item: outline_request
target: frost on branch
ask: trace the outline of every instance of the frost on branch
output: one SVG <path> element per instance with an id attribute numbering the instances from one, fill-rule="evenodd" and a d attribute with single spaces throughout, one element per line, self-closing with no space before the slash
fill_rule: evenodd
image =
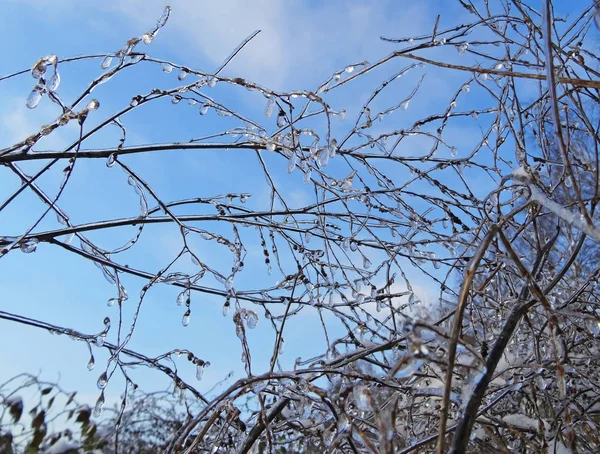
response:
<path id="1" fill-rule="evenodd" d="M 383 38 L 390 52 L 383 58 L 368 54 L 329 70 L 313 67 L 322 82 L 292 90 L 275 90 L 234 72 L 230 63 L 259 42 L 254 31 L 216 67 L 196 57 L 168 60 L 155 44 L 173 11 L 169 8 L 116 51 L 71 59 L 32 56 L 33 66 L 0 80 L 34 76 L 33 90 L 18 95 L 32 109 L 49 99 L 54 119 L 0 150 L 1 170 L 6 176 L 0 214 L 19 212 L 18 222 L 1 223 L 0 259 L 26 261 L 31 283 L 60 270 L 45 254 L 66 254 L 91 294 L 76 304 L 107 312 L 84 328 L 32 318 L 8 300 L 0 310 L 0 319 L 66 337 L 82 350 L 95 392 L 91 405 L 74 407 L 72 418 L 87 431 L 97 420 L 116 452 L 145 448 L 171 452 L 456 452 L 542 452 L 553 448 L 593 453 L 600 448 L 597 426 L 599 321 L 598 298 L 598 164 L 596 56 L 590 38 L 597 7 L 583 1 L 565 16 L 548 1 L 543 15 L 533 2 L 458 2 L 460 24 L 444 12 L 417 36 Z M 34 427 L 13 445 L 57 450 L 70 447 L 71 439 L 52 443 L 45 429 L 51 392 L 40 388 L 41 404 L 36 408 L 0 388 L 2 401 L 14 426 L 29 410 Z M 79 94 L 59 75 L 69 65 L 89 78 Z M 168 383 L 168 394 L 135 391 L 149 377 Z M 142 337 L 149 331 L 159 345 L 150 355 Z M 33 299 L 31 286 L 23 286 L 19 302 Z M 17 277 L 7 264 L 6 285 Z M 30 200 L 42 203 L 40 212 L 29 207 Z M 89 74 L 81 62 L 95 61 Z"/>

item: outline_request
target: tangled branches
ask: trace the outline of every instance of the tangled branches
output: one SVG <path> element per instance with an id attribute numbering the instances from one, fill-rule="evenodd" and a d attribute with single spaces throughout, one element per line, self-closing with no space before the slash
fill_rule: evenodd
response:
<path id="1" fill-rule="evenodd" d="M 201 70 L 156 58 L 145 52 L 172 12 L 168 6 L 154 28 L 112 54 L 61 60 L 52 54 L 39 60 L 30 71 L 36 82 L 25 104 L 31 109 L 47 101 L 57 106 L 56 120 L 0 152 L 4 172 L 16 175 L 20 183 L 5 195 L 0 214 L 30 191 L 46 206 L 25 228 L 0 238 L 1 258 L 46 247 L 60 249 L 94 263 L 115 290 L 108 304 L 119 309 L 116 334 L 108 317 L 100 334 L 89 334 L 3 311 L 2 319 L 68 335 L 110 353 L 97 382 L 101 392 L 95 415 L 100 416 L 105 388 L 115 374 L 124 376 L 127 388 L 136 386 L 130 369 L 141 364 L 169 376 L 175 393 L 194 408 L 172 430 L 161 449 L 179 452 L 276 452 L 413 452 L 427 450 L 466 452 L 562 449 L 597 451 L 598 367 L 597 245 L 598 157 L 598 120 L 595 110 L 600 80 L 589 36 L 597 13 L 593 4 L 559 18 L 548 0 L 542 13 L 524 1 L 459 2 L 467 20 L 444 29 L 437 19 L 430 34 L 399 39 L 386 38 L 392 53 L 372 63 L 362 61 L 343 67 L 311 90 L 277 92 L 240 77 L 225 77 L 227 66 L 258 34 L 250 35 L 217 70 Z M 172 300 L 182 307 L 182 326 L 193 326 L 208 304 L 220 304 L 239 341 L 244 375 L 211 397 L 183 378 L 175 357 L 185 355 L 200 377 L 209 363 L 219 364 L 219 349 L 201 346 L 201 354 L 182 347 L 152 358 L 129 348 L 151 293 L 164 286 L 177 288 Z M 120 192 L 115 216 L 79 222 L 76 205 L 72 217 L 60 206 L 81 165 L 104 161 L 113 181 L 123 178 L 131 188 Z M 283 348 L 299 318 L 308 316 L 324 340 L 316 356 L 287 361 Z M 69 103 L 59 95 L 60 69 L 99 59 L 102 71 Z M 117 101 L 90 94 L 131 75 L 149 75 L 125 105 L 106 112 Z M 203 121 L 202 136 L 184 140 L 172 117 L 192 113 Z M 148 263 L 143 251 L 158 248 L 167 234 L 178 247 L 163 252 L 160 265 Z M 269 342 L 251 348 L 253 328 L 271 329 Z M 54 134 L 74 135 L 67 146 L 42 148 Z M 140 141 L 139 124 L 145 122 L 162 130 Z M 61 179 L 50 191 L 44 177 L 62 168 Z M 346 90 L 363 90 L 370 89 L 357 106 Z M 208 171 L 200 178 L 185 171 L 190 162 Z M 51 212 L 60 226 L 42 228 Z M 124 207 L 132 196 L 140 207 L 134 212 Z M 141 285 L 140 297 L 131 297 L 126 289 Z M 0 78 L 0 83 L 27 74 L 23 71 Z M 453 89 L 436 94 L 441 80 Z M 170 176 L 161 186 L 156 169 Z M 38 164 L 32 176 L 23 167 Z"/>

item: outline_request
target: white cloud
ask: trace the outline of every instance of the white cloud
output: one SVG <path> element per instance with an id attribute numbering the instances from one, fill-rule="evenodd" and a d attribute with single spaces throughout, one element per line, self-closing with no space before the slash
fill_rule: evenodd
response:
<path id="1" fill-rule="evenodd" d="M 363 2 L 338 0 L 308 4 L 304 1 L 254 0 L 227 0 L 204 2 L 193 0 L 172 1 L 172 14 L 167 26 L 156 39 L 177 52 L 182 63 L 201 69 L 208 70 L 218 67 L 225 59 L 249 34 L 258 29 L 263 30 L 232 63 L 228 69 L 228 74 L 247 78 L 276 89 L 305 87 L 318 83 L 337 69 L 356 60 L 372 59 L 390 53 L 395 46 L 379 41 L 380 35 L 416 35 L 429 31 L 433 18 L 426 2 L 398 5 L 393 2 L 382 2 L 372 5 Z M 153 26 L 164 6 L 164 0 L 129 0 L 82 5 L 74 0 L 54 0 L 52 9 L 56 15 L 60 11 L 68 13 L 76 4 L 80 15 L 80 8 L 90 8 L 89 23 L 93 27 L 99 20 L 94 12 L 101 11 L 130 18 L 134 23 L 124 32 L 129 36 L 139 35 Z M 38 2 L 26 2 L 45 15 L 46 6 Z M 114 28 L 103 32 L 114 37 Z"/>
<path id="2" fill-rule="evenodd" d="M 0 126 L 0 147 L 6 147 L 22 141 L 39 131 L 42 125 L 54 122 L 60 111 L 55 105 L 50 105 L 50 100 L 44 99 L 35 110 L 31 110 L 26 107 L 24 101 L 27 95 L 25 93 L 22 97 L 16 98 L 3 104 L 2 115 L 3 120 Z M 46 149 L 66 147 L 67 142 L 60 130 L 56 130 L 51 134 L 38 142 Z M 35 148 L 41 148 L 39 145 Z"/>

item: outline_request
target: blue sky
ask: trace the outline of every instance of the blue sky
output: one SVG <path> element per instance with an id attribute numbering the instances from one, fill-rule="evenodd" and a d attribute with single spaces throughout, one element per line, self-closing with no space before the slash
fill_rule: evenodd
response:
<path id="1" fill-rule="evenodd" d="M 446 2 L 393 1 L 372 3 L 363 1 L 299 2 L 233 0 L 217 2 L 177 1 L 170 19 L 151 45 L 141 49 L 150 55 L 209 72 L 215 69 L 245 37 L 258 28 L 262 31 L 223 72 L 228 76 L 240 76 L 276 90 L 311 89 L 347 65 L 365 60 L 373 62 L 394 50 L 394 44 L 379 41 L 379 36 L 402 37 L 430 33 L 436 14 L 441 14 L 440 29 L 458 23 L 465 12 Z M 39 57 L 53 53 L 61 57 L 115 52 L 130 38 L 151 29 L 165 4 L 161 1 L 77 2 L 73 0 L 31 1 L 9 1 L 0 20 L 0 39 L 4 44 L 0 76 L 30 67 Z M 106 301 L 116 292 L 92 263 L 45 243 L 33 254 L 11 253 L 0 261 L 1 309 L 90 333 L 101 331 L 103 317 L 110 316 L 114 326 L 118 318 L 117 307 L 107 307 Z M 185 328 L 180 324 L 184 309 L 174 304 L 179 290 L 165 285 L 153 287 L 143 305 L 137 329 L 129 347 L 153 357 L 174 348 L 187 348 L 212 364 L 198 389 L 207 390 L 233 370 L 238 378 L 243 370 L 239 359 L 241 351 L 231 318 L 221 316 L 223 297 L 192 294 L 192 322 Z M 165 200 L 243 192 L 253 193 L 248 207 L 268 209 L 269 189 L 252 153 L 218 150 L 214 151 L 171 151 L 127 156 L 122 161 L 139 173 Z M 46 380 L 60 376 L 64 388 L 79 389 L 91 404 L 97 396 L 96 381 L 108 359 L 102 349 L 94 349 L 97 367 L 91 373 L 86 370 L 89 355 L 85 344 L 0 320 L 2 359 L 0 381 L 22 371 L 41 372 Z M 75 224 L 138 215 L 138 200 L 124 173 L 101 160 L 79 160 L 60 204 Z M 166 100 L 127 115 L 128 145 L 187 140 L 234 125 L 211 112 L 203 117 L 183 102 L 174 107 Z M 45 98 L 35 110 L 27 110 L 24 102 L 35 81 L 28 74 L 0 83 L 0 148 L 23 139 L 57 117 L 57 107 Z M 406 112 L 398 112 L 376 129 L 400 128 L 444 105 L 470 75 L 416 68 L 380 102 L 382 106 L 407 95 L 425 71 L 427 90 L 417 95 Z M 131 98 L 156 86 L 167 88 L 178 86 L 176 71 L 169 74 L 144 63 L 97 88 L 92 96 L 100 101 L 100 110 L 91 113 L 87 126 L 94 125 L 113 112 L 129 104 Z M 181 239 L 171 225 L 148 226 L 138 245 L 123 259 L 145 269 L 156 270 L 181 249 Z M 411 62 L 396 61 L 357 82 L 335 91 L 326 99 L 335 109 L 348 109 L 347 120 L 332 125 L 338 138 L 353 124 L 356 113 L 377 84 Z M 297 356 L 305 358 L 321 353 L 324 339 L 316 311 L 305 311 L 287 323 L 283 364 L 290 367 Z M 17 235 L 43 211 L 43 205 L 27 191 L 0 214 L 0 235 Z M 100 59 L 59 65 L 62 79 L 59 95 L 69 103 L 101 71 Z M 262 116 L 265 100 L 262 96 L 218 86 L 206 93 L 247 114 L 273 132 L 275 119 Z M 276 182 L 292 206 L 304 206 L 314 197 L 303 183 L 299 170 L 289 175 L 281 157 L 264 156 Z M 252 288 L 256 282 L 274 284 L 281 276 L 266 276 L 257 233 L 244 231 L 250 264 L 235 284 Z M 260 327 L 248 332 L 257 374 L 267 371 L 274 336 L 260 309 Z M 481 138 L 481 129 L 471 121 L 448 129 L 444 138 L 466 154 Z M 225 271 L 232 264 L 214 244 L 193 238 L 194 251 Z M 64 149 L 76 136 L 78 129 L 68 126 L 40 141 L 37 150 Z M 134 233 L 134 227 L 88 235 L 107 249 L 118 247 Z M 85 143 L 85 148 L 113 146 L 118 142 L 118 128 L 111 127 Z M 423 299 L 435 298 L 435 289 L 423 274 L 409 271 L 415 289 Z M 123 309 L 129 321 L 143 281 L 125 276 L 123 280 L 131 297 Z M 131 374 L 145 388 L 165 387 L 165 377 L 139 369 Z M 53 194 L 60 180 L 61 166 L 40 179 L 40 185 Z M 3 200 L 20 182 L 3 169 L 0 189 Z M 494 188 L 493 182 L 474 172 L 466 177 L 483 193 Z M 108 401 L 121 393 L 124 385 L 117 374 L 107 389 Z M 406 153 L 419 155 L 427 148 L 421 140 L 407 141 Z M 430 57 L 460 58 L 455 50 L 446 48 L 429 52 Z M 193 383 L 194 369 L 182 359 L 178 363 L 182 376 Z M 60 227 L 52 213 L 38 226 L 41 231 Z M 177 268 L 190 273 L 195 268 L 188 257 Z M 339 163 L 330 167 L 340 178 L 349 172 Z M 26 173 L 33 174 L 41 163 L 22 164 Z M 407 170 L 393 170 L 393 177 L 408 178 Z M 465 102 L 472 109 L 478 100 L 471 95 Z M 447 183 L 456 182 L 456 175 L 443 176 Z"/>

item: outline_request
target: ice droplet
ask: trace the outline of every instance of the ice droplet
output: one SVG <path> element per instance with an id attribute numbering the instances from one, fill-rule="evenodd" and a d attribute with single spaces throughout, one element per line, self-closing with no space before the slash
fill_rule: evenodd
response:
<path id="1" fill-rule="evenodd" d="M 90 358 L 89 363 L 88 361 L 87 367 L 88 371 L 92 371 L 94 369 L 95 365 L 95 360 L 93 354 Z"/>
<path id="2" fill-rule="evenodd" d="M 171 73 L 173 70 L 173 66 L 170 64 L 165 62 L 161 64 L 161 68 L 163 72 L 167 73 Z"/>
<path id="3" fill-rule="evenodd" d="M 347 73 L 352 73 L 355 69 L 355 67 L 351 65 L 348 66 L 343 70 Z"/>
<path id="4" fill-rule="evenodd" d="M 43 90 L 40 86 L 36 86 L 30 93 L 27 98 L 26 102 L 26 106 L 30 109 L 34 109 L 39 103 L 41 99 L 43 94 Z"/>
<path id="5" fill-rule="evenodd" d="M 272 116 L 274 105 L 275 103 L 273 98 L 269 98 L 267 101 L 264 111 L 264 115 L 268 118 Z"/>
<path id="6" fill-rule="evenodd" d="M 96 402 L 93 414 L 94 417 L 100 417 L 102 412 L 102 408 L 105 402 L 104 393 L 105 392 L 102 392 Z"/>
<path id="7" fill-rule="evenodd" d="M 46 87 L 48 91 L 52 92 L 56 91 L 58 87 L 60 84 L 60 76 L 59 72 L 55 68 L 55 70 L 51 77 L 46 84 Z"/>
<path id="8" fill-rule="evenodd" d="M 370 268 L 371 264 L 372 265 L 370 260 L 366 257 L 364 257 L 363 260 L 363 267 L 366 269 Z"/>
<path id="9" fill-rule="evenodd" d="M 106 69 L 111 65 L 113 58 L 111 55 L 107 56 L 102 60 L 101 65 L 100 65 L 102 69 Z"/>
<path id="10" fill-rule="evenodd" d="M 249 329 L 255 329 L 259 322 L 259 319 L 257 313 L 249 310 L 247 313 L 247 318 L 246 322 Z"/>
<path id="11" fill-rule="evenodd" d="M 465 84 L 462 88 L 462 91 L 465 93 L 469 93 L 470 91 L 470 86 L 469 84 Z"/>
<path id="12" fill-rule="evenodd" d="M 107 306 L 110 307 L 114 306 L 114 305 L 118 300 L 118 298 L 110 298 L 107 302 Z"/>
<path id="13" fill-rule="evenodd" d="M 234 279 L 233 274 L 226 279 L 226 280 L 224 284 L 225 289 L 228 291 L 232 289 L 234 284 Z"/>
<path id="14" fill-rule="evenodd" d="M 401 109 L 405 111 L 408 109 L 410 101 L 408 100 L 404 102 L 401 105 Z"/>
<path id="15" fill-rule="evenodd" d="M 223 316 L 227 316 L 229 312 L 230 306 L 230 302 L 228 301 L 226 301 L 223 306 L 222 311 Z"/>
<path id="16" fill-rule="evenodd" d="M 99 108 L 100 104 L 98 100 L 94 99 L 93 99 L 87 104 L 86 108 L 91 111 L 97 110 Z"/>
<path id="17" fill-rule="evenodd" d="M 104 344 L 106 339 L 106 333 L 101 333 L 101 334 L 97 336 L 95 341 L 97 346 L 101 348 Z"/>
<path id="18" fill-rule="evenodd" d="M 336 157 L 335 156 L 337 152 L 337 141 L 335 138 L 330 140 L 329 149 L 330 158 Z"/>
<path id="19" fill-rule="evenodd" d="M 102 390 L 106 388 L 108 381 L 107 373 L 105 372 L 103 372 L 99 377 L 97 381 L 97 387 Z"/>
<path id="20" fill-rule="evenodd" d="M 345 109 L 341 109 L 338 114 L 340 121 L 344 121 L 344 120 L 346 116 L 346 111 Z"/>
<path id="21" fill-rule="evenodd" d="M 311 179 L 312 171 L 313 170 L 309 169 L 308 170 L 304 172 L 303 182 L 304 184 L 308 184 L 309 183 Z"/>
<path id="22" fill-rule="evenodd" d="M 320 166 L 323 167 L 327 166 L 327 165 L 329 161 L 330 154 L 329 150 L 324 148 L 319 152 L 318 161 L 317 161 Z"/>
<path id="23" fill-rule="evenodd" d="M 31 74 L 34 79 L 40 79 L 45 73 L 48 65 L 54 65 L 55 68 L 57 64 L 57 59 L 56 55 L 51 54 L 41 58 L 34 65 L 31 70 Z"/>
<path id="24" fill-rule="evenodd" d="M 454 147 L 454 146 L 450 148 L 450 156 L 452 157 L 456 157 L 457 155 L 457 147 Z"/>
<path id="25" fill-rule="evenodd" d="M 38 244 L 39 244 L 39 240 L 36 238 L 31 238 L 21 242 L 19 245 L 20 250 L 24 253 L 31 253 L 35 252 L 36 249 Z"/>
<path id="26" fill-rule="evenodd" d="M 217 82 L 217 78 L 213 76 L 210 80 L 209 79 L 208 85 L 210 88 L 214 88 L 216 86 Z"/>
<path id="27" fill-rule="evenodd" d="M 286 120 L 285 113 L 283 110 L 280 110 L 277 117 L 277 121 L 276 123 L 279 128 L 280 126 L 280 128 L 285 126 L 287 122 Z"/>
<path id="28" fill-rule="evenodd" d="M 150 32 L 146 32 L 148 33 L 144 33 L 142 37 L 142 41 L 145 45 L 149 45 L 152 41 L 154 37 L 154 34 Z"/>
<path id="29" fill-rule="evenodd" d="M 111 153 L 108 157 L 106 161 L 106 166 L 110 168 L 111 167 L 113 167 L 116 162 L 117 158 L 117 154 L 115 153 Z"/>
<path id="30" fill-rule="evenodd" d="M 182 324 L 185 328 L 186 327 L 190 324 L 191 311 L 189 308 L 184 314 L 182 318 Z"/>
<path id="31" fill-rule="evenodd" d="M 344 192 L 348 192 L 352 191 L 352 189 L 353 179 L 357 172 L 358 171 L 354 170 L 343 180 L 339 183 L 339 185 L 340 189 Z"/>
<path id="32" fill-rule="evenodd" d="M 288 163 L 287 169 L 288 173 L 293 173 L 296 167 L 297 157 L 295 152 L 293 150 L 289 158 Z"/>
<path id="33" fill-rule="evenodd" d="M 200 109 L 199 111 L 200 115 L 205 115 L 208 111 L 210 107 L 211 106 L 207 103 L 204 103 Z"/>
<path id="34" fill-rule="evenodd" d="M 176 304 L 179 306 L 181 306 L 185 304 L 188 298 L 187 294 L 187 290 L 183 290 L 178 296 L 176 300 Z"/>
<path id="35" fill-rule="evenodd" d="M 181 68 L 179 72 L 178 73 L 178 80 L 182 81 L 187 77 L 189 73 L 185 68 Z"/>
<path id="36" fill-rule="evenodd" d="M 469 47 L 469 44 L 466 42 L 462 44 L 457 48 L 458 50 L 459 55 L 464 56 Z"/>

